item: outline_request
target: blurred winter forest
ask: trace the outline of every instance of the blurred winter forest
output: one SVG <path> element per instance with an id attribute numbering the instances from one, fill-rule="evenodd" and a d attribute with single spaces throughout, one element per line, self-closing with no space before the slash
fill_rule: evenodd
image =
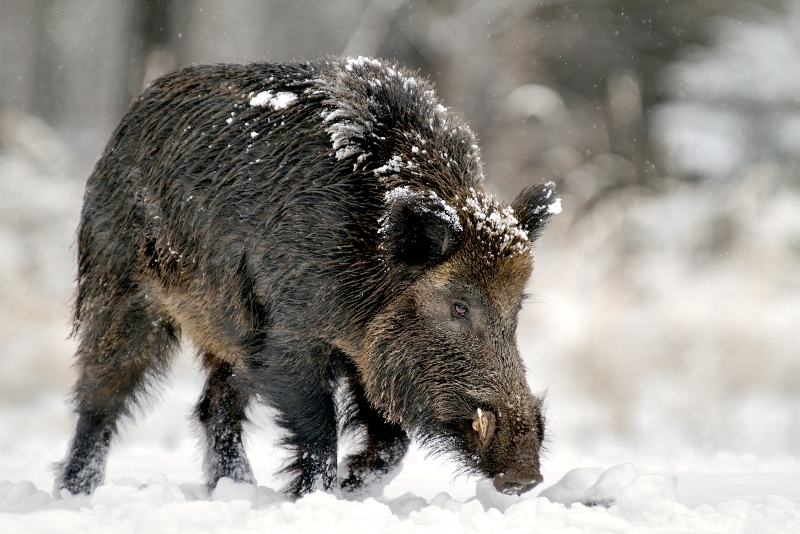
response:
<path id="1" fill-rule="evenodd" d="M 46 395 L 64 399 L 72 382 L 69 308 L 74 276 L 74 240 L 84 181 L 129 102 L 155 77 L 177 67 L 198 63 L 314 59 L 326 54 L 394 58 L 434 81 L 442 101 L 471 124 L 480 138 L 489 190 L 510 201 L 521 186 L 553 180 L 565 206 L 536 247 L 536 268 L 517 334 L 534 390 L 548 390 L 552 454 L 563 448 L 596 453 L 606 447 L 674 454 L 685 450 L 800 457 L 800 1 L 691 0 L 0 0 L 0 407 L 31 404 Z M 72 421 L 52 422 L 63 426 L 65 439 Z"/>

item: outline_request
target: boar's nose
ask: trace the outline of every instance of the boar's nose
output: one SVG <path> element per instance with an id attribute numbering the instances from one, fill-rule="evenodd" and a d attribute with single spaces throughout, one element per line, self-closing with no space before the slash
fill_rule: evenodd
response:
<path id="1" fill-rule="evenodd" d="M 496 490 L 502 493 L 512 495 L 520 495 L 530 490 L 543 481 L 542 475 L 537 474 L 532 477 L 528 476 L 520 476 L 520 474 L 514 471 L 497 475 L 494 479 L 493 483 Z"/>

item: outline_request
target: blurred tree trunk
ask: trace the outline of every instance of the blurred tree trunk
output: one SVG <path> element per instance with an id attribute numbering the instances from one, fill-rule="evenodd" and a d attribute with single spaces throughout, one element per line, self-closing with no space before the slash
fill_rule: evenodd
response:
<path id="1" fill-rule="evenodd" d="M 194 8 L 194 0 L 177 1 L 173 0 L 136 0 L 133 4 L 131 22 L 131 47 L 130 72 L 128 93 L 130 98 L 137 96 L 149 82 L 181 65 L 181 41 L 185 32 L 189 17 Z"/>
<path id="2" fill-rule="evenodd" d="M 2 64 L 0 71 L 0 108 L 7 111 L 28 112 L 36 111 L 39 115 L 52 121 L 55 117 L 54 103 L 52 90 L 55 68 L 52 49 L 47 33 L 46 19 L 53 4 L 52 0 L 29 0 L 27 1 L 7 1 L 0 3 L 0 60 Z"/>

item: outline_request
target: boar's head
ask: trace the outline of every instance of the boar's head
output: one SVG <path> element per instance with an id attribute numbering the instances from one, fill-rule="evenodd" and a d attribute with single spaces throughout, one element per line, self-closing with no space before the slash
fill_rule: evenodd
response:
<path id="1" fill-rule="evenodd" d="M 406 278 L 414 281 L 407 288 L 392 296 L 371 323 L 359 367 L 369 401 L 387 417 L 437 451 L 456 455 L 466 471 L 491 478 L 499 492 L 520 494 L 542 481 L 539 456 L 545 432 L 541 398 L 531 394 L 516 343 L 517 318 L 523 297 L 523 290 L 532 270 L 531 245 L 551 215 L 561 209 L 552 184 L 526 188 L 508 208 L 481 191 L 467 190 L 445 201 L 432 191 L 416 191 L 404 186 L 386 194 L 386 211 L 381 221 L 382 250 L 389 269 L 402 270 Z"/>

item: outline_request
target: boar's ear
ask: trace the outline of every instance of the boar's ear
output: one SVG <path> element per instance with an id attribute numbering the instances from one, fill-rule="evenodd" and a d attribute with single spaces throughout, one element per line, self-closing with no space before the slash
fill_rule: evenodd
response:
<path id="1" fill-rule="evenodd" d="M 462 229 L 456 210 L 431 191 L 424 192 L 412 191 L 405 186 L 389 192 L 386 196 L 386 210 L 380 220 L 381 226 L 379 232 L 383 238 L 382 247 L 392 259 L 410 266 L 424 266 L 437 264 L 449 258 L 459 247 L 462 235 Z"/>
<path id="2" fill-rule="evenodd" d="M 534 241 L 537 239 L 551 217 L 561 212 L 561 200 L 555 196 L 555 186 L 553 182 L 542 185 L 533 185 L 522 190 L 511 205 L 520 224 L 527 233 L 530 241 Z"/>

